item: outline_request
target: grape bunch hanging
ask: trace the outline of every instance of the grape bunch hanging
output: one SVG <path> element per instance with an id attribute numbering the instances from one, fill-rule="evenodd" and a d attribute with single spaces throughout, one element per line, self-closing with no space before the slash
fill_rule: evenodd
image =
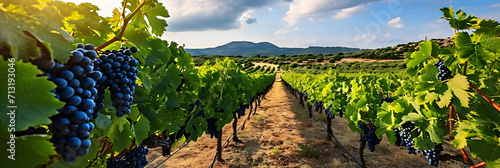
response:
<path id="1" fill-rule="evenodd" d="M 358 126 L 364 131 L 363 136 L 366 141 L 367 141 L 368 145 L 369 148 L 371 152 L 375 151 L 375 145 L 379 144 L 380 142 L 380 138 L 379 140 L 376 134 L 375 135 L 376 128 L 369 128 L 369 126 L 365 124 L 361 121 L 358 121 Z"/>
<path id="2" fill-rule="evenodd" d="M 446 64 L 445 66 L 443 60 L 439 60 L 436 64 L 433 64 L 438 67 L 438 74 L 437 76 L 440 81 L 444 81 L 448 79 L 450 79 L 453 77 L 451 76 L 452 72 L 447 68 Z"/>
<path id="3" fill-rule="evenodd" d="M 59 113 L 51 117 L 52 123 L 48 126 L 53 135 L 50 141 L 56 145 L 56 151 L 66 162 L 74 162 L 78 156 L 83 156 L 88 153 L 91 142 L 89 139 L 90 133 L 94 128 L 94 124 L 90 120 L 94 118 L 95 99 L 98 92 L 95 87 L 96 83 L 102 76 L 101 72 L 94 70 L 94 62 L 97 57 L 94 46 L 89 44 L 87 45 L 77 44 L 77 49 L 70 52 L 72 53 L 68 62 L 64 64 L 58 62 L 44 61 L 43 56 L 36 59 L 32 63 L 38 66 L 39 69 L 43 71 L 43 75 L 45 76 L 56 85 L 56 89 L 51 91 L 57 99 L 66 103 L 64 107 L 57 110 Z"/>
<path id="4" fill-rule="evenodd" d="M 119 158 L 115 158 L 111 157 L 107 159 L 107 168 L 143 168 L 148 162 L 146 158 L 147 153 L 148 154 L 149 150 L 142 145 L 140 146 L 128 151 L 127 152 L 123 157 Z"/>
<path id="5" fill-rule="evenodd" d="M 101 110 L 104 106 L 103 101 L 105 97 L 104 93 L 106 88 L 108 88 L 111 94 L 112 104 L 116 111 L 116 116 L 120 117 L 126 114 L 130 114 L 133 100 L 133 96 L 136 84 L 137 76 L 139 70 L 135 68 L 139 63 L 138 59 L 133 58 L 131 54 L 137 51 L 137 47 L 133 47 L 130 49 L 125 49 L 123 48 L 117 51 L 115 50 L 112 51 L 106 50 L 104 54 L 101 55 L 94 65 L 95 69 L 100 70 L 104 75 L 102 79 L 98 81 L 96 89 L 97 88 L 101 94 L 97 95 L 97 106 L 95 107 L 95 111 Z"/>

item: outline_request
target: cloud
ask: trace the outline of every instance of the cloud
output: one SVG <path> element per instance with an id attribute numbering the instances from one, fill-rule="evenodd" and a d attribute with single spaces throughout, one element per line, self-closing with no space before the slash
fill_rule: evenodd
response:
<path id="1" fill-rule="evenodd" d="M 360 48 L 364 48 L 373 43 L 377 38 L 377 36 L 368 34 L 364 33 L 366 34 L 355 36 L 353 39 L 353 46 L 359 47 Z"/>
<path id="2" fill-rule="evenodd" d="M 490 7 L 500 7 L 500 3 L 496 4 L 490 5 Z"/>
<path id="3" fill-rule="evenodd" d="M 253 9 L 269 6 L 278 2 L 274 0 L 259 0 L 245 1 L 223 0 L 169 0 L 163 2 L 171 17 L 166 20 L 169 25 L 166 30 L 175 32 L 184 31 L 220 30 L 225 30 L 236 29 L 246 24 L 256 23 L 257 19 L 248 15 L 249 11 L 253 15 Z"/>
<path id="4" fill-rule="evenodd" d="M 239 19 L 241 25 L 248 24 L 257 23 L 257 19 L 252 17 L 255 12 L 255 10 L 249 10 L 245 12 L 244 12 L 240 18 Z"/>
<path id="5" fill-rule="evenodd" d="M 332 19 L 337 20 L 344 19 L 352 16 L 358 14 L 366 12 L 367 10 L 364 5 L 360 5 L 352 7 L 343 9 L 335 14 L 332 18 Z"/>
<path id="6" fill-rule="evenodd" d="M 396 17 L 398 18 L 393 19 L 388 22 L 388 26 L 394 28 L 399 29 L 405 27 L 405 26 L 402 22 L 400 17 Z"/>
<path id="7" fill-rule="evenodd" d="M 272 7 L 268 7 L 268 11 L 272 11 L 274 9 Z"/>
<path id="8" fill-rule="evenodd" d="M 283 35 L 288 33 L 291 32 L 295 31 L 296 32 L 301 30 L 297 27 L 296 27 L 292 29 L 290 28 L 286 28 L 280 29 L 275 32 L 275 35 Z"/>
<path id="9" fill-rule="evenodd" d="M 380 1 L 384 0 L 293 0 L 290 5 L 289 9 L 286 13 L 285 17 L 283 19 L 291 25 L 297 24 L 301 19 L 324 15 L 331 14 L 335 11 L 354 7 L 373 2 Z"/>

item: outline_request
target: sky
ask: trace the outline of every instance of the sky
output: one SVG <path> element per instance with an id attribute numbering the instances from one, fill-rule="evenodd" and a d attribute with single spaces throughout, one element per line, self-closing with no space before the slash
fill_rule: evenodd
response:
<path id="1" fill-rule="evenodd" d="M 161 38 L 168 41 L 174 41 L 180 44 L 185 44 L 185 48 L 205 48 L 219 46 L 234 41 L 270 42 L 281 47 L 336 46 L 363 48 L 378 48 L 427 39 L 453 37 L 453 31 L 449 26 L 447 21 L 440 19 L 442 13 L 438 8 L 449 7 L 451 3 L 455 10 L 461 9 L 468 14 L 472 14 L 480 18 L 492 19 L 500 21 L 500 0 L 357 0 L 159 0 L 166 8 L 171 16 L 165 20 L 169 25 L 166 32 Z M 111 16 L 112 8 L 121 8 L 119 0 L 84 0 L 97 5 L 101 10 L 97 12 L 103 16 Z M 63 0 L 78 3 L 83 0 Z"/>

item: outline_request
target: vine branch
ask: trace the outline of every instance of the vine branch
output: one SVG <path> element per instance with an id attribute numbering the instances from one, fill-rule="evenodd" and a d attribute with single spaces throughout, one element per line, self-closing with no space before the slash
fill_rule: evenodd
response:
<path id="1" fill-rule="evenodd" d="M 494 102 L 485 94 L 480 90 L 473 84 L 469 82 L 469 86 L 471 87 L 478 93 L 487 101 L 497 110 L 500 111 L 500 106 Z"/>
<path id="2" fill-rule="evenodd" d="M 95 51 L 99 51 L 111 44 L 117 41 L 123 40 L 122 39 L 123 35 L 129 22 L 135 14 L 136 14 L 140 11 L 140 7 L 141 8 L 145 5 L 146 1 L 144 0 L 137 7 L 129 16 L 124 18 L 124 22 L 120 31 L 119 34 L 103 44 L 97 47 L 96 47 Z M 122 16 L 123 15 L 124 17 L 125 10 L 125 6 L 123 10 Z M 126 5 L 126 1 L 125 0 L 125 4 L 124 6 Z"/>

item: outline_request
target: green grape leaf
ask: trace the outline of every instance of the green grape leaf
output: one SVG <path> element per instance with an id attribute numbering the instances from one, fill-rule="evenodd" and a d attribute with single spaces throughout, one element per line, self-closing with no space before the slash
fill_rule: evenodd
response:
<path id="1" fill-rule="evenodd" d="M 107 116 L 102 114 L 98 114 L 100 115 L 96 118 L 95 122 L 97 127 L 103 129 L 105 129 L 109 127 L 112 123 L 111 119 Z"/>
<path id="2" fill-rule="evenodd" d="M 133 134 L 130 128 L 130 124 L 125 117 L 118 117 L 122 119 L 116 120 L 115 121 L 111 126 L 107 135 L 108 135 L 109 139 L 113 144 L 113 146 L 112 150 L 114 151 L 118 151 L 118 152 L 122 151 L 126 148 L 130 147 L 132 143 L 131 138 L 130 138 Z M 124 120 L 125 122 L 122 121 Z"/>
<path id="3" fill-rule="evenodd" d="M 442 82 L 438 80 L 437 76 L 438 68 L 435 66 L 431 64 L 427 64 L 421 71 L 421 75 L 417 78 L 419 78 L 419 80 L 416 87 L 417 91 L 426 91 L 436 87 L 436 85 L 440 84 Z"/>
<path id="4" fill-rule="evenodd" d="M 440 99 L 436 104 L 441 108 L 442 108 L 449 105 L 453 96 L 451 90 L 449 90 L 451 89 L 447 90 L 444 94 L 439 97 Z"/>
<path id="5" fill-rule="evenodd" d="M 0 138 L 0 140 L 4 143 L 0 143 L 0 147 L 5 150 L 0 160 L 3 165 L 9 165 L 6 167 L 37 167 L 42 164 L 49 162 L 49 156 L 57 154 L 52 146 L 53 144 L 49 142 L 50 136 L 42 135 L 30 135 L 28 136 L 19 137 L 14 139 L 10 139 Z M 15 151 L 14 160 L 9 159 L 8 156 L 12 156 L 8 150 L 12 147 L 14 147 Z M 15 140 L 14 146 L 10 145 L 9 143 L 11 140 Z"/>
<path id="6" fill-rule="evenodd" d="M 429 134 L 430 138 L 430 140 L 437 144 L 441 144 L 444 143 L 444 139 L 443 138 L 446 134 L 443 130 L 443 128 L 437 119 L 430 119 L 430 124 L 427 128 L 426 130 Z"/>
<path id="7" fill-rule="evenodd" d="M 136 144 L 142 144 L 142 141 L 148 137 L 148 134 L 150 130 L 150 126 L 149 125 L 150 123 L 148 119 L 142 115 L 140 115 L 136 123 L 132 125 L 132 131 L 135 137 L 135 140 Z"/>
<path id="8" fill-rule="evenodd" d="M 166 18 L 170 17 L 167 10 L 165 8 L 162 3 L 158 3 L 153 7 L 145 6 L 145 12 L 144 12 L 147 17 L 148 21 L 151 26 L 152 33 L 158 36 L 162 36 L 163 34 L 166 30 L 166 28 L 168 25 L 165 20 L 158 18 L 159 16 L 162 17 Z"/>
<path id="9" fill-rule="evenodd" d="M 98 152 L 101 148 L 100 149 L 101 144 L 98 142 L 97 141 L 98 138 L 96 136 L 95 138 L 91 138 L 91 145 L 87 154 L 83 156 L 77 157 L 77 159 L 73 162 L 70 163 L 66 162 L 62 159 L 61 159 L 53 164 L 53 168 L 59 168 L 78 167 L 84 167 L 88 166 L 90 162 L 88 161 L 95 159 L 98 153 Z"/>
<path id="10" fill-rule="evenodd" d="M 133 121 L 138 121 L 139 115 L 141 115 L 138 108 L 136 107 L 132 107 L 131 110 L 131 112 L 128 116 L 128 118 L 132 120 Z"/>
<path id="11" fill-rule="evenodd" d="M 484 68 L 484 67 L 489 61 L 493 61 L 496 58 L 495 53 L 491 52 L 481 45 L 480 40 L 481 37 L 477 37 L 480 36 L 474 33 L 472 37 L 466 32 L 458 32 L 455 37 L 454 40 L 457 47 L 457 53 L 459 57 L 460 58 L 465 60 L 471 63 L 475 68 L 480 69 Z"/>
<path id="12" fill-rule="evenodd" d="M 468 143 L 471 151 L 471 155 L 474 157 L 479 157 L 485 162 L 488 167 L 499 167 L 500 165 L 500 138 L 488 136 L 489 137 L 483 137 L 483 140 L 479 141 L 473 140 L 469 140 Z"/>
<path id="13" fill-rule="evenodd" d="M 10 54 L 18 60 L 28 60 L 32 57 L 40 56 L 40 51 L 36 46 L 36 42 L 34 39 L 30 38 L 23 33 L 19 28 L 24 26 L 14 18 L 9 15 L 6 11 L 0 9 L 0 26 L 0 42 L 0 48 L 6 47 L 10 48 Z M 1 72 L 6 72 L 5 70 Z"/>
<path id="14" fill-rule="evenodd" d="M 456 13 L 454 12 L 453 7 L 450 6 L 450 8 L 445 7 L 440 9 L 443 13 L 444 16 L 441 18 L 448 20 L 449 22 L 450 27 L 454 28 L 458 30 L 463 30 L 473 28 L 477 24 L 478 18 L 474 16 L 470 15 L 467 16 L 466 13 L 460 10 L 459 9 Z M 455 13 L 456 14 L 457 17 L 455 17 Z"/>
<path id="15" fill-rule="evenodd" d="M 57 110 L 63 107 L 64 103 L 56 99 L 54 94 L 49 92 L 57 87 L 56 85 L 46 79 L 48 77 L 35 77 L 41 73 L 35 66 L 28 63 L 24 63 L 20 61 L 12 63 L 0 59 L 0 82 L 0 88 L 5 88 L 0 90 L 0 94 L 5 96 L 0 97 L 0 106 L 5 108 L 9 106 L 17 106 L 17 108 L 7 109 L 11 111 L 15 109 L 15 127 L 16 131 L 21 131 L 26 129 L 30 126 L 48 124 L 52 123 L 49 117 L 58 113 Z M 0 117 L 0 121 L 2 129 L 10 124 L 10 117 Z M 15 85 L 10 86 L 8 85 L 9 77 L 14 80 Z M 15 93 L 8 93 L 8 88 L 11 87 L 15 90 Z M 15 71 L 15 76 L 9 76 L 9 71 Z M 11 99 L 12 103 L 9 103 L 9 99 Z M 35 83 L 37 87 L 33 87 Z M 13 97 L 7 96 L 12 95 Z"/>
<path id="16" fill-rule="evenodd" d="M 447 82 L 447 84 L 449 88 L 453 93 L 460 101 L 461 105 L 464 107 L 469 107 L 469 93 L 465 90 L 467 90 L 469 86 L 469 82 L 467 81 L 467 77 L 460 74 L 457 74 L 457 75 Z"/>

